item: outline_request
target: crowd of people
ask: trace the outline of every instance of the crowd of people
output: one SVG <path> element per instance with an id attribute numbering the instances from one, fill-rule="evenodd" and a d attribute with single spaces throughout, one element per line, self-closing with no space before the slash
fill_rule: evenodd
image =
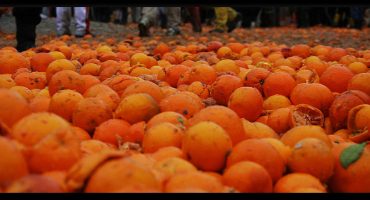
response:
<path id="1" fill-rule="evenodd" d="M 58 36 L 65 35 L 71 35 L 70 27 L 72 15 L 74 19 L 75 31 L 73 34 L 77 37 L 82 37 L 87 34 L 94 34 L 90 32 L 90 21 L 110 22 L 119 24 L 136 23 L 141 37 L 146 37 L 151 35 L 151 27 L 155 26 L 159 26 L 167 29 L 166 35 L 171 36 L 181 34 L 180 26 L 185 23 L 191 22 L 194 32 L 202 32 L 202 25 L 209 25 L 215 27 L 210 32 L 224 33 L 233 31 L 236 27 L 248 28 L 261 27 L 270 27 L 294 25 L 299 28 L 304 28 L 318 25 L 336 27 L 343 27 L 361 29 L 365 26 L 370 26 L 370 9 L 366 7 L 208 7 L 200 7 L 104 7 L 32 7 L 28 8 L 22 7 L 15 7 L 12 12 L 16 19 L 17 32 L 16 36 L 18 43 L 17 49 L 24 50 L 34 46 L 35 42 L 35 30 L 42 18 L 56 17 L 56 31 Z M 9 8 L 1 8 L 0 11 L 9 10 Z"/>

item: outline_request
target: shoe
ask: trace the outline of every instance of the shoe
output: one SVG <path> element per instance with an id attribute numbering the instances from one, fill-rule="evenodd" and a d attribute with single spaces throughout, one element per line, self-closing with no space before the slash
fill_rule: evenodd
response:
<path id="1" fill-rule="evenodd" d="M 41 13 L 40 15 L 41 19 L 47 19 L 49 17 L 46 15 Z"/>
<path id="2" fill-rule="evenodd" d="M 242 16 L 238 11 L 236 18 L 235 16 L 234 20 L 228 22 L 227 24 L 228 28 L 228 29 L 229 34 L 231 32 L 237 27 L 239 26 L 237 25 L 240 25 L 242 20 Z"/>
<path id="3" fill-rule="evenodd" d="M 179 33 L 181 32 L 177 29 L 171 28 L 170 27 L 166 33 L 167 36 L 173 36 L 181 34 Z"/>
<path id="4" fill-rule="evenodd" d="M 216 29 L 218 28 L 211 30 L 210 29 L 209 33 L 224 33 L 225 31 L 221 29 Z"/>
<path id="5" fill-rule="evenodd" d="M 86 35 L 75 34 L 75 37 L 78 38 L 82 38 Z"/>
<path id="6" fill-rule="evenodd" d="M 148 37 L 149 35 L 149 28 L 145 23 L 141 22 L 138 24 L 139 32 L 139 36 L 142 37 Z"/>
<path id="7" fill-rule="evenodd" d="M 69 32 L 64 32 L 62 33 L 57 33 L 57 36 L 60 37 L 64 35 L 72 36 L 71 35 L 71 33 Z"/>
<path id="8" fill-rule="evenodd" d="M 193 32 L 200 33 L 202 32 L 202 27 L 200 26 L 193 26 Z"/>

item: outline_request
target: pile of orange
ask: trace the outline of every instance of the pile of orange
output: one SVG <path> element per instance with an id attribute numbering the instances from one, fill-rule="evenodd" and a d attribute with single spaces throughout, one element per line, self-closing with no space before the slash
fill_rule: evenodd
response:
<path id="1" fill-rule="evenodd" d="M 300 44 L 291 47 L 269 43 L 240 43 L 233 40 L 223 43 L 218 40 L 209 41 L 205 38 L 193 39 L 186 45 L 178 45 L 174 42 L 162 43 L 159 39 L 144 43 L 139 37 L 134 37 L 132 43 L 107 41 L 99 42 L 86 38 L 77 44 L 67 37 L 61 37 L 39 47 L 20 52 L 11 47 L 0 48 L 0 156 L 0 192 L 262 192 L 370 192 L 370 69 L 370 50 L 346 49 L 320 45 L 312 46 Z"/>

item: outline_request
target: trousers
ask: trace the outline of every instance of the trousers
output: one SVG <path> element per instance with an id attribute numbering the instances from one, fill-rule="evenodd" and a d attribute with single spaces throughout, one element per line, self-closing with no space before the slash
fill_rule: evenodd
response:
<path id="1" fill-rule="evenodd" d="M 179 26 L 181 22 L 181 8 L 179 7 L 165 7 L 163 10 L 167 17 L 167 27 L 169 28 L 178 29 Z M 141 22 L 148 24 L 151 26 L 155 24 L 158 19 L 160 10 L 159 11 L 159 7 L 143 7 L 142 9 Z"/>
<path id="2" fill-rule="evenodd" d="M 70 7 L 56 7 L 56 21 L 57 33 L 59 36 L 65 34 L 70 34 L 70 30 L 69 28 L 71 20 L 72 11 Z M 78 35 L 84 35 L 88 33 L 88 12 L 86 7 L 73 7 L 74 11 L 75 27 L 75 34 Z"/>
<path id="3" fill-rule="evenodd" d="M 13 10 L 13 15 L 15 16 L 16 26 L 16 33 L 17 45 L 16 47 L 19 52 L 26 50 L 30 48 L 35 47 L 36 35 L 36 26 L 40 23 L 41 19 L 40 14 L 42 10 L 42 7 L 15 7 Z"/>
<path id="4" fill-rule="evenodd" d="M 225 32 L 227 29 L 227 22 L 230 21 L 234 20 L 237 15 L 237 13 L 233 8 L 229 7 L 216 7 L 214 8 L 215 12 L 215 17 L 216 15 L 215 23 L 216 29 L 224 30 Z"/>

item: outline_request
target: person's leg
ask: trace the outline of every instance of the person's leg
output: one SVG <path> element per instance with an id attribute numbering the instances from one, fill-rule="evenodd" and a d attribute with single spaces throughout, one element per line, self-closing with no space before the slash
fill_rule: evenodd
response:
<path id="1" fill-rule="evenodd" d="M 90 17 L 91 7 L 86 7 L 86 33 L 84 34 L 91 34 L 90 29 Z"/>
<path id="2" fill-rule="evenodd" d="M 60 36 L 66 34 L 70 35 L 70 30 L 69 28 L 70 24 L 71 10 L 69 7 L 56 7 L 56 21 L 57 35 Z"/>
<path id="3" fill-rule="evenodd" d="M 122 7 L 121 12 L 122 10 L 120 18 L 120 23 L 126 25 L 128 21 L 128 7 Z"/>
<path id="4" fill-rule="evenodd" d="M 138 23 L 141 17 L 142 7 L 130 7 L 131 11 L 131 14 L 132 22 L 137 23 Z"/>
<path id="5" fill-rule="evenodd" d="M 86 22 L 87 20 L 87 8 L 85 7 L 74 7 L 74 15 L 76 26 L 75 33 L 76 37 L 81 37 L 83 36 L 88 32 L 86 28 L 87 28 Z"/>
<path id="6" fill-rule="evenodd" d="M 19 52 L 26 50 L 30 48 L 35 47 L 36 35 L 36 26 L 40 23 L 41 19 L 40 15 L 42 10 L 42 7 L 21 8 L 17 7 L 13 9 L 13 15 L 15 16 L 16 24 L 16 33 L 17 45 L 16 47 Z"/>
<path id="7" fill-rule="evenodd" d="M 158 10 L 159 19 L 158 23 L 155 24 L 155 26 L 159 26 L 163 29 L 167 29 L 168 27 L 168 22 L 167 24 L 168 18 L 166 14 L 166 8 L 164 7 L 159 7 Z"/>
<path id="8" fill-rule="evenodd" d="M 159 11 L 158 7 L 143 7 L 142 10 L 141 18 L 138 27 L 139 25 L 139 35 L 143 37 L 148 36 L 149 36 L 149 29 L 154 23 L 157 18 Z"/>
<path id="9" fill-rule="evenodd" d="M 138 18 L 136 17 L 137 15 L 137 11 L 136 7 L 130 7 L 131 14 L 130 12 L 131 16 L 132 22 L 137 23 L 138 22 Z"/>
<path id="10" fill-rule="evenodd" d="M 228 12 L 228 7 L 216 7 L 214 8 L 215 12 L 215 17 L 216 15 L 215 22 L 215 29 L 212 31 L 219 32 L 223 32 L 227 31 Z"/>
<path id="11" fill-rule="evenodd" d="M 234 30 L 237 26 L 241 25 L 242 15 L 235 10 L 234 8 L 228 7 L 227 10 L 227 28 L 228 30 L 226 31 L 230 32 Z"/>
<path id="12" fill-rule="evenodd" d="M 41 18 L 44 19 L 48 18 L 49 16 L 49 11 L 48 13 L 49 9 L 48 7 L 43 7 L 42 9 Z"/>
<path id="13" fill-rule="evenodd" d="M 200 9 L 200 8 L 195 6 L 193 7 L 187 7 L 188 12 L 190 13 L 191 17 L 190 17 L 193 28 L 193 31 L 196 32 L 201 32 L 202 28 L 201 22 Z"/>
<path id="14" fill-rule="evenodd" d="M 167 34 L 170 35 L 175 35 L 180 34 L 180 29 L 179 27 L 181 23 L 181 7 L 167 7 L 166 10 L 167 20 L 168 30 Z"/>

